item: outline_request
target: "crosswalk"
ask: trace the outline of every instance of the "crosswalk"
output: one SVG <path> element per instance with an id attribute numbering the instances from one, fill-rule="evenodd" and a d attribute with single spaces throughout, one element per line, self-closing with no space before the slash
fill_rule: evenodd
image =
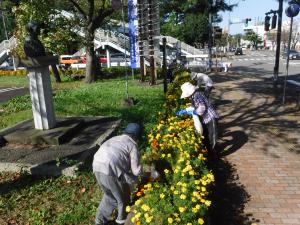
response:
<path id="1" fill-rule="evenodd" d="M 248 57 L 246 58 L 232 58 L 236 61 L 268 61 L 275 60 L 275 57 L 265 57 L 257 58 L 259 57 L 252 58 L 248 58 Z"/>
<path id="2" fill-rule="evenodd" d="M 12 87 L 8 88 L 0 88 L 0 93 L 3 93 L 17 90 L 22 89 L 24 89 L 24 87 Z"/>

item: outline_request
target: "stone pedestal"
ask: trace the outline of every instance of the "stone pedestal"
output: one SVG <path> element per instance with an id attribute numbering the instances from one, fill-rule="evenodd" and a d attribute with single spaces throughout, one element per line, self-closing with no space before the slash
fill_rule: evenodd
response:
<path id="1" fill-rule="evenodd" d="M 58 63 L 58 57 L 54 56 L 42 56 L 40 57 L 22 59 L 18 59 L 18 64 L 26 67 L 29 73 L 30 85 L 30 91 L 32 103 L 33 119 L 34 119 L 35 129 L 42 130 L 48 130 L 56 126 L 56 122 L 53 104 L 52 94 L 53 96 L 50 78 L 49 65 L 54 65 Z"/>
<path id="2" fill-rule="evenodd" d="M 44 67 L 28 68 L 29 73 L 30 85 L 30 93 L 32 102 L 33 120 L 34 118 L 35 129 L 42 130 L 47 130 L 55 127 L 56 123 L 52 97 L 52 90 L 51 86 L 50 75 L 48 66 Z"/>

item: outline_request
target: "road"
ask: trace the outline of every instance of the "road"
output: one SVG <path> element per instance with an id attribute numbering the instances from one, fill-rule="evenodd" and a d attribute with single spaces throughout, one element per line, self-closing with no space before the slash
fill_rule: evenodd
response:
<path id="1" fill-rule="evenodd" d="M 0 87 L 0 103 L 7 101 L 12 98 L 18 96 L 24 95 L 29 93 L 29 92 L 28 88 L 22 87 Z"/>
<path id="2" fill-rule="evenodd" d="M 234 57 L 228 61 L 232 61 L 232 66 L 231 70 L 240 74 L 247 73 L 247 74 L 260 75 L 266 77 L 273 77 L 273 70 L 275 63 L 275 51 L 265 50 L 267 51 L 244 51 L 244 55 L 232 56 Z M 289 60 L 289 76 L 298 75 L 300 74 L 300 60 Z M 281 58 L 280 57 L 279 70 L 279 76 L 284 77 L 286 73 L 286 60 Z"/>

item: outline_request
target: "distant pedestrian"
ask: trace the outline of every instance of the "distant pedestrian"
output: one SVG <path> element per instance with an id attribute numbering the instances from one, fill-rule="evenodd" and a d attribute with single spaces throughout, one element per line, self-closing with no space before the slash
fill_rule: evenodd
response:
<path id="1" fill-rule="evenodd" d="M 222 65 L 223 69 L 224 67 L 224 72 L 226 72 L 227 73 L 229 68 L 233 67 L 232 66 L 232 63 L 230 62 L 223 62 Z"/>
<path id="2" fill-rule="evenodd" d="M 205 96 L 199 91 L 197 87 L 188 82 L 185 82 L 181 87 L 182 93 L 181 98 L 186 98 L 190 97 L 192 102 L 192 106 L 194 109 L 193 114 L 196 115 L 201 116 L 201 121 L 203 125 L 203 133 L 205 138 L 204 141 L 209 152 L 215 157 L 216 155 L 215 146 L 217 141 L 218 133 L 217 121 L 219 117 L 218 113 L 215 110 L 210 104 Z M 193 116 L 194 120 L 196 119 Z"/>
<path id="3" fill-rule="evenodd" d="M 192 80 L 196 81 L 199 88 L 205 87 L 204 93 L 207 98 L 209 98 L 210 93 L 213 88 L 213 82 L 210 77 L 206 74 L 202 73 L 191 72 L 191 76 L 190 74 L 191 80 Z"/>
<path id="4" fill-rule="evenodd" d="M 96 225 L 105 225 L 113 220 L 112 215 L 113 211 L 117 208 L 117 215 L 116 224 L 124 224 L 127 216 L 125 209 L 129 205 L 131 192 L 130 190 L 130 186 L 137 181 L 138 176 L 140 176 L 142 172 L 142 167 L 140 161 L 140 155 L 138 149 L 137 142 L 141 133 L 141 129 L 139 125 L 135 123 L 129 123 L 123 134 L 118 136 L 113 137 L 102 144 L 94 156 L 93 165 L 93 171 L 96 177 L 97 181 L 103 192 L 103 197 L 99 205 L 95 222 Z"/>

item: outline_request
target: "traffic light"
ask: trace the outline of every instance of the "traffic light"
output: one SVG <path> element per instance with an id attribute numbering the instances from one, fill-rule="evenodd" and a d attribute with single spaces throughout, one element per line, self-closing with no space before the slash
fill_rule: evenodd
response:
<path id="1" fill-rule="evenodd" d="M 246 18 L 245 23 L 246 28 L 248 26 L 248 22 L 251 21 L 251 18 Z"/>
<path id="2" fill-rule="evenodd" d="M 270 21 L 271 17 L 267 15 L 265 17 L 264 29 L 265 31 L 269 31 L 270 25 Z"/>
<path id="3" fill-rule="evenodd" d="M 215 27 L 214 28 L 214 38 L 217 39 L 221 39 L 222 35 L 222 28 L 221 28 L 217 26 Z"/>
<path id="4" fill-rule="evenodd" d="M 275 14 L 272 16 L 271 29 L 275 29 L 276 28 L 277 20 L 277 15 Z"/>

